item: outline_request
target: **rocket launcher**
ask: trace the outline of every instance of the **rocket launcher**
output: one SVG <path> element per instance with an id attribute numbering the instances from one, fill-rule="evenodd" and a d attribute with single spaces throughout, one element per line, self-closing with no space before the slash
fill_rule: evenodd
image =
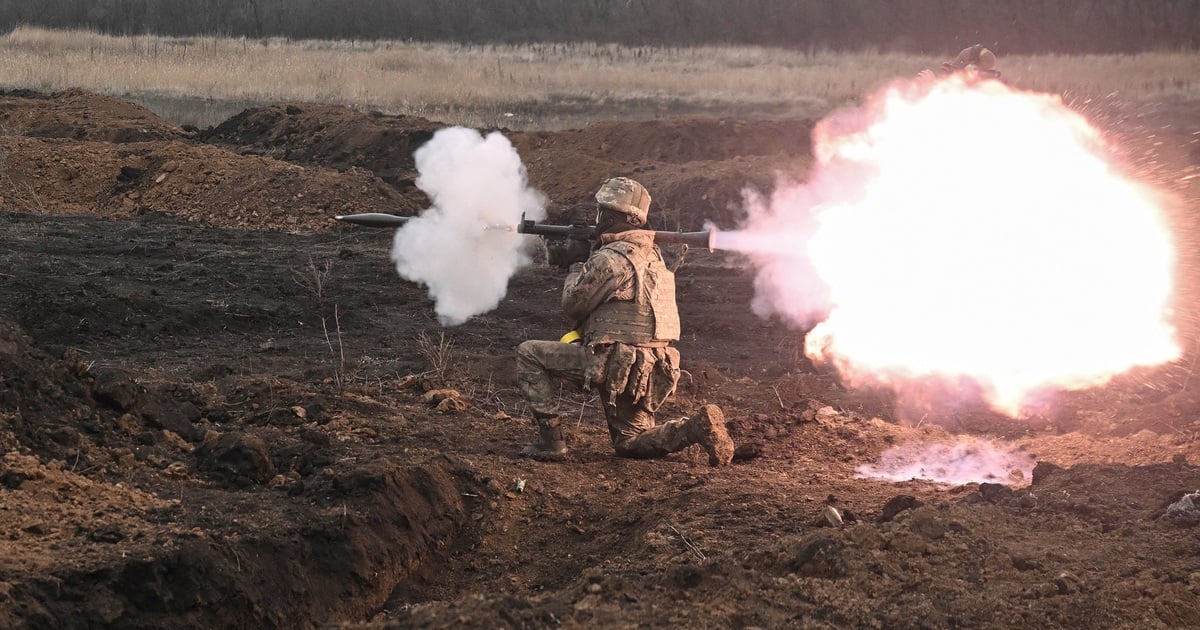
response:
<path id="1" fill-rule="evenodd" d="M 599 239 L 597 226 L 586 224 L 558 225 L 549 225 L 523 218 L 515 227 L 498 225 L 487 228 L 541 236 L 552 239 L 567 239 L 579 241 L 590 241 Z M 717 231 L 714 227 L 704 231 L 688 232 L 654 231 L 655 244 L 683 244 L 692 247 L 702 247 L 711 252 L 716 249 L 715 245 Z M 348 223 L 370 227 L 401 227 L 411 218 L 381 213 L 362 213 L 364 214 L 341 215 L 335 216 L 336 220 Z"/>

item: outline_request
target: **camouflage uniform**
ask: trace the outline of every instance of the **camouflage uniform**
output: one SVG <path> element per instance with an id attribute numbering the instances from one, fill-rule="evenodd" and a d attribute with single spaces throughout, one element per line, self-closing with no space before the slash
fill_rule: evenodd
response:
<path id="1" fill-rule="evenodd" d="M 679 320 L 675 299 L 674 275 L 665 265 L 649 231 L 635 230 L 602 235 L 602 245 L 585 263 L 573 265 L 564 284 L 562 306 L 567 315 L 580 321 L 581 345 L 549 341 L 526 341 L 517 348 L 519 384 L 543 435 L 562 433 L 552 378 L 562 379 L 599 393 L 616 454 L 636 458 L 657 458 L 699 442 L 709 449 L 709 442 L 722 441 L 721 453 L 709 455 L 714 465 L 728 463 L 732 450 L 719 409 L 710 405 L 694 420 L 681 419 L 655 425 L 654 413 L 675 391 L 679 375 L 679 352 L 669 344 L 679 338 Z M 525 454 L 536 456 L 537 450 L 531 447 Z M 724 441 L 711 435 L 715 429 Z"/>

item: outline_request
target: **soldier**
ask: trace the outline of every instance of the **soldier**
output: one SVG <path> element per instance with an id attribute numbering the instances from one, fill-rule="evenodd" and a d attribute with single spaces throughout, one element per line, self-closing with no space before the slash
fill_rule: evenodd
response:
<path id="1" fill-rule="evenodd" d="M 578 342 L 526 340 L 516 348 L 519 384 L 537 424 L 538 438 L 520 454 L 544 461 L 562 461 L 567 451 L 551 378 L 559 378 L 599 393 L 616 455 L 633 458 L 659 458 L 697 443 L 704 447 L 713 466 L 729 465 L 734 449 L 721 410 L 715 405 L 706 405 L 695 416 L 655 425 L 654 412 L 674 393 L 679 376 L 679 353 L 670 343 L 679 339 L 679 319 L 675 298 L 674 274 L 667 268 L 650 231 L 644 229 L 651 198 L 645 187 L 630 178 L 620 177 L 607 180 L 596 194 L 599 244 L 584 263 L 573 263 L 563 286 L 562 307 L 568 316 L 578 321 Z"/>
<path id="2" fill-rule="evenodd" d="M 973 78 L 988 79 L 999 79 L 1001 74 L 996 68 L 996 58 L 994 53 L 981 44 L 976 44 L 962 50 L 953 61 L 942 62 L 939 72 L 927 69 L 920 72 L 918 76 L 922 78 L 930 79 L 936 76 L 948 76 L 958 73 L 965 73 Z"/>

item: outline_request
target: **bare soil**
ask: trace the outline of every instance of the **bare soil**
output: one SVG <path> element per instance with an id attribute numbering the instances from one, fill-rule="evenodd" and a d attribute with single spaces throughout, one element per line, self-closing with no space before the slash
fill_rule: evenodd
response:
<path id="1" fill-rule="evenodd" d="M 454 329 L 439 328 L 424 290 L 397 277 L 388 259 L 391 232 L 336 224 L 331 215 L 361 211 L 416 214 L 427 201 L 414 184 L 412 153 L 440 124 L 296 102 L 251 109 L 207 130 L 177 128 L 137 105 L 73 90 L 61 94 L 0 93 L 0 627 L 352 627 L 1198 627 L 1200 619 L 1200 525 L 1166 509 L 1200 486 L 1200 396 L 1194 342 L 1180 363 L 1130 375 L 1102 389 L 1065 395 L 1044 416 L 1017 422 L 971 407 L 906 427 L 887 392 L 850 389 L 801 356 L 803 333 L 750 315 L 751 272 L 733 256 L 689 253 L 679 272 L 685 378 L 661 417 L 685 416 L 707 402 L 721 405 L 742 451 L 735 466 L 713 470 L 695 448 L 657 462 L 614 458 L 595 400 L 563 390 L 571 414 L 569 462 L 547 465 L 515 456 L 533 434 L 515 385 L 513 348 L 524 338 L 556 338 L 568 323 L 556 311 L 563 270 L 540 263 L 517 274 L 499 308 Z M 572 212 L 608 175 L 633 174 L 654 191 L 660 229 L 696 229 L 706 219 L 733 226 L 742 187 L 770 188 L 776 170 L 804 173 L 812 120 L 677 119 L 599 124 L 565 132 L 507 132 L 558 218 Z M 898 483 L 857 478 L 855 470 L 895 444 L 946 439 L 962 433 L 1025 447 L 1038 462 L 1027 485 Z M 1183 200 L 1177 219 L 1182 243 L 1195 243 L 1199 109 L 1165 105 L 1151 116 L 1121 117 L 1131 156 Z M 1186 339 L 1195 339 L 1195 254 L 1183 247 L 1179 312 Z M 829 506 L 841 512 L 840 526 L 825 517 Z"/>

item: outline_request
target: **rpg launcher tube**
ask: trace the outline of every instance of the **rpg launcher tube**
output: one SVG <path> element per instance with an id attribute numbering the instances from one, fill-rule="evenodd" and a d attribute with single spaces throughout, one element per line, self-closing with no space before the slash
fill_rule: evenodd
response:
<path id="1" fill-rule="evenodd" d="M 716 237 L 717 232 L 715 228 L 710 227 L 708 230 L 696 232 L 681 232 L 659 231 L 653 232 L 654 236 L 654 240 L 656 244 L 683 244 L 693 247 L 699 247 L 704 248 L 711 252 L 715 251 Z"/>
<path id="2" fill-rule="evenodd" d="M 588 241 L 599 239 L 599 232 L 597 226 L 582 224 L 576 224 L 563 226 L 542 224 L 522 218 L 517 227 L 517 233 L 540 235 L 549 238 L 567 238 L 575 240 Z M 714 227 L 708 230 L 697 232 L 680 232 L 658 231 L 653 232 L 656 244 L 683 244 L 694 247 L 702 247 L 711 252 L 715 250 L 716 231 Z"/>
<path id="3" fill-rule="evenodd" d="M 591 241 L 599 238 L 599 233 L 596 226 L 584 224 L 560 225 L 553 225 L 541 224 L 534 221 L 524 219 L 522 214 L 522 219 L 518 224 L 517 229 L 518 233 L 543 236 L 549 238 L 565 238 L 582 241 Z"/>
<path id="4" fill-rule="evenodd" d="M 532 221 L 522 221 L 518 226 L 517 233 L 538 235 L 550 238 L 567 238 L 575 240 L 589 241 L 597 239 L 599 235 L 595 226 L 581 224 L 565 226 L 539 224 Z M 653 231 L 655 244 L 683 244 L 693 247 L 702 247 L 711 252 L 715 250 L 716 231 L 714 227 L 705 231 L 690 232 Z"/>
<path id="5" fill-rule="evenodd" d="M 583 224 L 565 225 L 549 225 L 522 219 L 515 231 L 519 233 L 543 236 L 549 238 L 564 238 L 587 241 L 597 239 L 599 235 L 596 226 Z M 653 231 L 656 244 L 683 244 L 693 247 L 702 247 L 711 252 L 715 250 L 716 228 L 710 228 L 704 231 L 689 232 Z M 335 216 L 335 220 L 370 227 L 401 227 L 412 217 L 406 217 L 382 213 L 363 213 L 357 214 Z M 513 230 L 509 226 L 489 226 L 490 229 Z"/>

